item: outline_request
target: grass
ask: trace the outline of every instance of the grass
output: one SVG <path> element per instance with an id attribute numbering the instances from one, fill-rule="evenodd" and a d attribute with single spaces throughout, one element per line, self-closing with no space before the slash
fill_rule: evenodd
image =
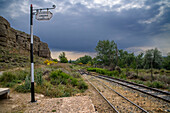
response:
<path id="1" fill-rule="evenodd" d="M 161 88 L 169 90 L 170 88 L 170 77 L 164 74 L 167 73 L 167 70 L 161 69 L 160 71 L 156 70 L 153 71 L 156 73 L 154 77 L 154 78 L 153 82 L 152 79 L 150 75 L 150 70 L 139 69 L 139 71 L 140 75 L 138 76 L 134 74 L 133 76 L 136 76 L 131 78 L 133 79 L 130 79 L 130 77 L 127 77 L 126 72 L 127 70 L 125 68 L 120 70 L 122 71 L 119 75 L 119 72 L 117 71 L 109 71 L 105 69 L 99 68 L 87 68 L 87 71 L 90 71 L 105 75 L 109 76 L 113 76 L 113 77 L 126 80 L 137 83 L 138 84 L 142 84 L 150 87 L 157 88 Z M 134 69 L 130 69 L 127 71 L 135 73 L 135 70 Z M 158 72 L 160 73 L 158 76 Z M 142 72 L 142 76 L 141 74 Z"/>
<path id="2" fill-rule="evenodd" d="M 88 87 L 79 74 L 75 73 L 75 72 L 70 74 L 70 75 L 63 72 L 63 71 L 52 68 L 51 69 L 47 68 L 42 69 L 38 68 L 39 69 L 35 69 L 35 92 L 38 93 L 44 94 L 44 95 L 52 97 L 66 97 L 74 95 L 78 93 L 84 92 Z M 14 90 L 18 92 L 25 93 L 30 92 L 31 85 L 30 74 L 28 70 L 21 70 L 17 71 L 12 71 L 3 73 L 3 74 L 0 78 L 0 85 L 4 87 L 10 87 L 14 88 Z M 50 69 L 50 73 L 46 74 L 46 76 L 43 75 L 44 72 L 48 70 L 49 71 Z"/>

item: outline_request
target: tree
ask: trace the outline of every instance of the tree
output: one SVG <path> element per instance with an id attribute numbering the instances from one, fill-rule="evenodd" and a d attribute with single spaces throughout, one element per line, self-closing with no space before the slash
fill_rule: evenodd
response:
<path id="1" fill-rule="evenodd" d="M 151 49 L 146 51 L 144 58 L 144 68 L 148 69 L 152 67 L 150 66 L 153 66 L 153 68 L 160 69 L 162 65 L 162 56 L 160 51 L 156 48 L 155 49 Z"/>
<path id="2" fill-rule="evenodd" d="M 77 63 L 81 63 L 86 64 L 90 61 L 91 63 L 92 57 L 90 56 L 86 55 L 82 57 L 81 57 L 76 60 Z"/>
<path id="3" fill-rule="evenodd" d="M 107 66 L 110 66 L 111 64 L 115 66 L 116 66 L 116 54 L 117 46 L 115 42 L 113 41 L 106 40 L 100 41 L 100 39 L 95 49 L 97 53 L 97 57 L 96 57 L 99 62 L 101 62 L 101 64 L 103 64 Z"/>
<path id="4" fill-rule="evenodd" d="M 69 63 L 72 63 L 72 60 L 70 58 Z"/>
<path id="5" fill-rule="evenodd" d="M 156 48 L 155 49 L 151 49 L 146 51 L 144 58 L 145 68 L 151 68 L 151 75 L 152 81 L 154 79 L 153 74 L 153 68 L 159 68 L 160 69 L 161 68 L 162 60 L 162 56 L 160 51 Z"/>
<path id="6" fill-rule="evenodd" d="M 60 53 L 59 58 L 61 63 L 68 63 L 68 61 L 65 55 L 65 52 L 61 52 L 63 53 Z"/>
<path id="7" fill-rule="evenodd" d="M 138 77 L 138 68 L 142 68 L 143 56 L 145 54 L 141 53 L 140 54 L 136 56 L 136 71 Z"/>
<path id="8" fill-rule="evenodd" d="M 137 68 L 138 68 L 142 69 L 143 67 L 143 59 L 144 53 L 140 53 L 140 54 L 136 56 L 136 64 Z"/>
<path id="9" fill-rule="evenodd" d="M 167 55 L 167 57 L 164 57 L 163 60 L 163 67 L 168 70 L 170 70 L 170 51 Z"/>

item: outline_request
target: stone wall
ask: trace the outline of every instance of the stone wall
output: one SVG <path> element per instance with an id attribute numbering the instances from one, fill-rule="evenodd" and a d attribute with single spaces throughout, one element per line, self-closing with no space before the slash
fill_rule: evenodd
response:
<path id="1" fill-rule="evenodd" d="M 25 50 L 29 52 L 30 50 L 30 35 L 29 35 L 25 33 L 14 29 L 10 27 L 10 23 L 4 18 L 1 15 L 0 17 L 0 46 L 6 47 L 9 48 L 13 48 Z M 48 47 L 48 44 L 40 41 L 40 38 L 36 36 L 34 36 L 34 46 L 33 44 L 34 48 L 33 51 L 35 55 L 37 55 L 41 57 L 47 58 L 51 58 L 51 53 Z"/>

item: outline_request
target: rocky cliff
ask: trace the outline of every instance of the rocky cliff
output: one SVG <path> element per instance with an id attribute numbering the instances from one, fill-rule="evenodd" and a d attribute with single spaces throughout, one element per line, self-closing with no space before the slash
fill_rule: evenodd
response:
<path id="1" fill-rule="evenodd" d="M 30 49 L 30 35 L 20 31 L 14 29 L 10 27 L 10 23 L 4 18 L 1 15 L 0 17 L 0 46 L 1 46 L 9 48 L 14 48 L 26 51 L 28 51 L 29 53 Z M 40 57 L 49 58 L 51 58 L 51 53 L 48 47 L 48 44 L 40 41 L 40 38 L 36 36 L 34 36 L 34 49 L 33 47 L 34 54 Z"/>

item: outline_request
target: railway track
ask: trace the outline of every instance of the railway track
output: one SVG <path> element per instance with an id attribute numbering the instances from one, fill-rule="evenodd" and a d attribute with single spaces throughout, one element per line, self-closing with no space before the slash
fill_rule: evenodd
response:
<path id="1" fill-rule="evenodd" d="M 96 77 L 107 80 L 108 81 L 116 83 L 132 89 L 135 90 L 136 90 L 143 93 L 151 96 L 162 100 L 166 102 L 170 103 L 170 92 L 164 91 L 154 88 L 148 87 L 144 85 L 140 84 L 138 84 L 131 82 L 125 80 L 119 79 L 116 78 L 103 75 L 96 75 L 98 76 L 94 76 Z M 86 74 L 90 74 L 87 72 L 81 72 L 79 73 Z"/>
<path id="2" fill-rule="evenodd" d="M 94 88 L 107 102 L 112 108 L 114 112 L 119 113 L 129 112 L 129 113 L 133 112 L 140 113 L 149 113 L 146 110 L 139 106 L 134 103 L 119 93 L 114 90 L 110 87 L 104 83 L 96 79 L 95 77 L 84 75 L 87 80 Z"/>
<path id="3" fill-rule="evenodd" d="M 151 96 L 165 101 L 169 103 L 170 103 L 170 93 L 168 92 L 163 91 L 155 88 L 151 88 L 143 85 L 138 84 L 123 80 L 114 78 L 112 77 L 98 75 L 97 77 L 96 75 L 96 77 L 107 80 L 108 81 L 109 81 L 125 86 L 134 90 L 135 90 L 139 91 L 143 93 Z"/>

